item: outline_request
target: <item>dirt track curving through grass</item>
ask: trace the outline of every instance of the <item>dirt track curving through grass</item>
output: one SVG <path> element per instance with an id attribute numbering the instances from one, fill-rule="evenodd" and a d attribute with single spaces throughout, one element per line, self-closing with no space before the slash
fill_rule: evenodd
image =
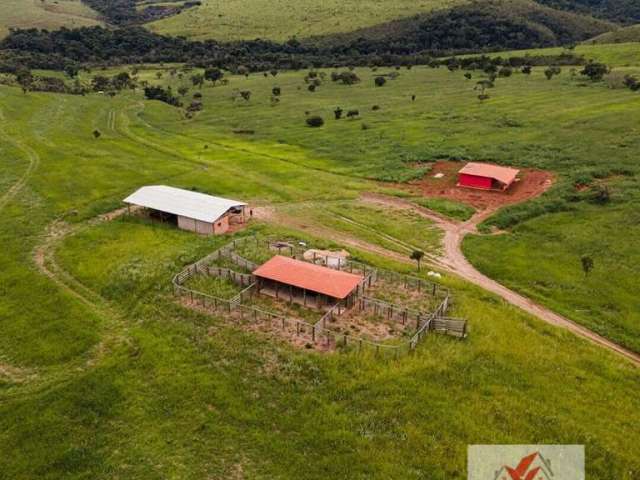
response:
<path id="1" fill-rule="evenodd" d="M 26 184 L 29 178 L 38 167 L 40 160 L 39 155 L 31 148 L 19 142 L 12 137 L 5 133 L 0 125 L 0 138 L 12 144 L 24 153 L 28 159 L 29 163 L 26 170 L 16 183 L 13 184 L 0 198 L 0 212 L 7 204 Z M 0 109 L 0 122 L 4 122 L 4 116 Z"/>
<path id="2" fill-rule="evenodd" d="M 368 202 L 400 208 L 409 209 L 435 222 L 444 232 L 444 249 L 442 255 L 432 263 L 467 280 L 476 285 L 499 296 L 508 302 L 552 325 L 564 328 L 578 335 L 631 360 L 635 365 L 640 366 L 640 355 L 609 340 L 583 326 L 576 323 L 540 305 L 524 296 L 519 294 L 481 273 L 467 260 L 462 251 L 462 241 L 467 234 L 477 232 L 477 225 L 493 214 L 497 208 L 488 208 L 477 213 L 470 219 L 461 223 L 452 222 L 428 210 L 398 198 L 371 194 L 364 194 L 361 199 Z"/>

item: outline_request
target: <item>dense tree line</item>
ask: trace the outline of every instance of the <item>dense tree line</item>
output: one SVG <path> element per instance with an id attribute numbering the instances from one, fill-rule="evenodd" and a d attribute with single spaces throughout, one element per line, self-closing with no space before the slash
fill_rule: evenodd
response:
<path id="1" fill-rule="evenodd" d="M 157 35 L 140 27 L 129 27 L 113 30 L 100 27 L 89 27 L 72 30 L 66 29 L 51 32 L 33 29 L 12 31 L 0 44 L 0 71 L 13 72 L 22 67 L 66 71 L 85 66 L 177 62 L 210 69 L 211 81 L 218 68 L 242 74 L 258 71 L 296 70 L 306 68 L 364 66 L 408 66 L 421 64 L 435 66 L 448 65 L 452 60 L 435 58 L 453 52 L 422 50 L 420 45 L 406 45 L 397 48 L 391 45 L 355 42 L 351 48 L 304 45 L 294 41 L 279 43 L 258 40 L 230 43 L 190 41 L 183 38 Z M 570 54 L 555 57 L 541 57 L 522 60 L 521 64 L 581 63 L 580 59 Z M 505 60 L 491 60 L 482 56 L 480 60 L 457 60 L 460 65 L 483 62 L 499 63 Z"/>

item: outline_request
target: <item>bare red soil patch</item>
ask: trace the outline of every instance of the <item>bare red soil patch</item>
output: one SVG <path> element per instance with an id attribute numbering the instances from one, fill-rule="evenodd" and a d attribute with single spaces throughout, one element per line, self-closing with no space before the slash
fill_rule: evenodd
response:
<path id="1" fill-rule="evenodd" d="M 424 196 L 444 198 L 468 204 L 480 210 L 489 209 L 493 210 L 503 206 L 522 202 L 540 195 L 546 191 L 552 184 L 554 180 L 554 175 L 546 171 L 534 169 L 521 169 L 518 181 L 511 186 L 506 192 L 488 191 L 459 187 L 457 185 L 458 171 L 462 166 L 461 162 L 441 161 L 435 163 L 430 172 L 422 179 L 411 183 L 412 187 L 419 190 Z M 439 174 L 443 174 L 439 179 L 435 176 Z"/>

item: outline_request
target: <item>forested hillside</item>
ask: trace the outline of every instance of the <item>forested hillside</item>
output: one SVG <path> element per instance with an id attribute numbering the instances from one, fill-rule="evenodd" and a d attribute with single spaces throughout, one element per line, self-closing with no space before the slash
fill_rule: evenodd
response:
<path id="1" fill-rule="evenodd" d="M 480 1 L 427 15 L 417 16 L 342 35 L 329 36 L 315 40 L 321 44 L 348 45 L 355 43 L 362 44 L 368 42 L 374 44 L 377 51 L 385 45 L 395 45 L 415 50 L 446 51 L 471 51 L 530 48 L 569 44 L 587 39 L 615 28 L 612 23 L 594 18 L 544 7 L 530 0 L 491 0 Z"/>

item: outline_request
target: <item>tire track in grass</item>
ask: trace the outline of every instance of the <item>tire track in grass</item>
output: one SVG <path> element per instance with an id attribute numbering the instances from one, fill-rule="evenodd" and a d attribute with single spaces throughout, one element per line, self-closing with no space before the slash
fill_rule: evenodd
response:
<path id="1" fill-rule="evenodd" d="M 24 153 L 29 163 L 27 169 L 23 174 L 0 198 L 0 211 L 2 211 L 7 204 L 25 187 L 29 179 L 38 167 L 40 163 L 40 158 L 36 151 L 7 134 L 3 126 L 5 122 L 5 116 L 0 108 L 0 139 L 1 139 L 13 145 L 19 150 Z"/>
<path id="2" fill-rule="evenodd" d="M 16 384 L 20 384 L 18 390 L 5 392 L 0 397 L 0 404 L 8 400 L 27 396 L 71 381 L 78 375 L 93 367 L 115 347 L 128 342 L 126 318 L 111 306 L 108 301 L 84 285 L 58 265 L 55 256 L 55 251 L 59 244 L 67 238 L 99 224 L 113 220 L 128 212 L 125 207 L 99 216 L 80 224 L 72 225 L 59 219 L 52 222 L 41 240 L 33 250 L 33 260 L 37 269 L 65 293 L 76 299 L 96 314 L 103 321 L 101 339 L 82 357 L 58 365 L 25 372 L 31 376 Z M 0 363 L 0 375 L 4 371 Z"/>

